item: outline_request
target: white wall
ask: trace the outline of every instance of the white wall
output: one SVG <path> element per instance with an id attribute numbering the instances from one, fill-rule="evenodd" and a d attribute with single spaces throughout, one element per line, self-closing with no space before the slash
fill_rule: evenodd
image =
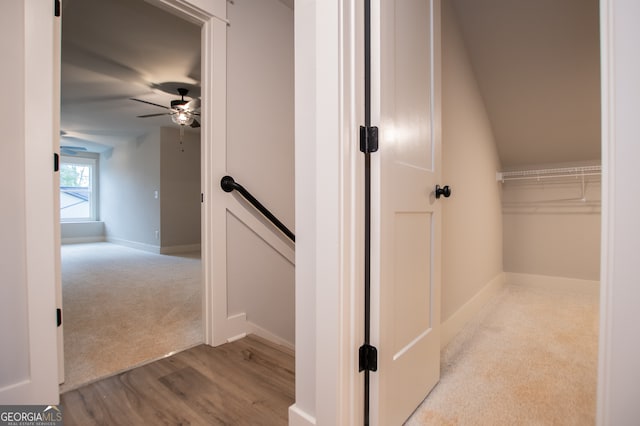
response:
<path id="1" fill-rule="evenodd" d="M 442 252 L 442 320 L 444 324 L 486 286 L 502 274 L 502 236 L 501 189 L 495 178 L 500 165 L 490 121 L 483 103 L 460 31 L 456 13 L 450 1 L 442 1 L 442 158 L 443 183 L 452 186 L 452 196 L 442 200 L 443 211 Z"/>
<path id="2" fill-rule="evenodd" d="M 61 239 L 63 244 L 94 242 L 105 241 L 104 222 L 100 221 L 90 221 L 88 222 L 63 222 L 60 224 L 61 230 Z"/>
<path id="3" fill-rule="evenodd" d="M 582 197 L 582 179 L 577 178 L 507 181 L 503 184 L 504 261 L 504 271 L 509 272 L 599 281 L 600 269 L 600 178 L 595 176 L 586 176 L 585 181 L 585 201 L 579 201 Z"/>
<path id="4" fill-rule="evenodd" d="M 160 135 L 160 220 L 161 224 L 160 233 L 160 243 L 162 251 L 175 249 L 176 250 L 194 248 L 201 243 L 201 229 L 200 212 L 201 208 L 200 169 L 200 134 L 186 129 L 180 145 L 180 129 L 175 126 L 161 128 Z"/>
<path id="5" fill-rule="evenodd" d="M 106 240 L 152 251 L 194 249 L 200 244 L 200 135 L 195 132 L 185 131 L 182 147 L 180 143 L 179 127 L 162 127 L 125 144 L 119 145 L 100 155 L 100 219 L 104 224 Z"/>
<path id="6" fill-rule="evenodd" d="M 248 190 L 291 230 L 295 232 L 294 207 L 294 149 L 293 10 L 277 0 L 239 0 L 228 4 L 228 17 L 229 21 L 227 50 L 227 173 Z M 226 195 L 238 198 L 239 204 L 232 203 L 227 214 L 227 283 L 229 315 L 245 313 L 247 321 L 266 332 L 268 336 L 292 346 L 295 340 L 294 329 L 295 289 L 294 266 L 285 254 L 278 253 L 274 239 L 282 241 L 287 239 L 251 206 L 243 201 L 237 193 Z"/>
<path id="7" fill-rule="evenodd" d="M 292 346 L 295 341 L 294 295 L 295 289 L 294 264 L 270 245 L 232 214 L 228 213 L 227 221 L 228 227 L 228 236 L 227 257 L 229 264 L 237 266 L 228 270 L 228 315 L 246 314 L 246 320 L 266 330 Z"/>
<path id="8" fill-rule="evenodd" d="M 292 231 L 295 227 L 294 202 L 294 123 L 293 10 L 276 0 L 239 0 L 228 5 L 228 18 L 231 24 L 228 30 L 228 54 L 227 167 L 228 173 L 243 185 Z"/>
<path id="9" fill-rule="evenodd" d="M 105 224 L 105 233 L 107 240 L 142 248 L 158 248 L 160 244 L 159 234 L 160 226 L 160 128 L 100 155 L 100 218 Z M 155 191 L 158 191 L 159 196 L 155 199 Z M 158 238 L 155 237 L 158 230 Z"/>

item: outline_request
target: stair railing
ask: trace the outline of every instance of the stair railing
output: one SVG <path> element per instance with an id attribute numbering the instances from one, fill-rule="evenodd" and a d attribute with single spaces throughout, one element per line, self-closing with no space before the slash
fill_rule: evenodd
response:
<path id="1" fill-rule="evenodd" d="M 242 185 L 238 183 L 230 176 L 224 176 L 221 180 L 221 187 L 224 191 L 229 193 L 235 190 L 239 192 L 247 201 L 261 213 L 275 226 L 295 243 L 295 235 L 279 220 L 261 203 L 248 191 Z"/>

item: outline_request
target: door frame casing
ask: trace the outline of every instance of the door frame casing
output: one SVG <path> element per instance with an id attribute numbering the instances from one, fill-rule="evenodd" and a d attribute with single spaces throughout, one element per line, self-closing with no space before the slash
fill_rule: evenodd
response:
<path id="1" fill-rule="evenodd" d="M 637 114 L 640 96 L 640 85 L 637 80 L 640 70 L 640 59 L 635 42 L 640 35 L 637 22 L 640 17 L 640 6 L 636 1 L 600 0 L 601 92 L 602 154 L 602 206 L 599 363 L 596 425 L 633 424 L 640 415 L 640 407 L 637 403 L 637 395 L 640 389 L 637 378 L 640 374 L 640 345 L 635 328 L 630 326 L 640 315 L 637 308 L 640 292 L 636 278 L 640 272 L 636 254 L 640 243 L 640 229 L 637 223 L 640 205 L 637 193 L 636 183 L 640 178 L 637 160 L 640 155 L 640 147 L 637 142 Z"/>
<path id="2" fill-rule="evenodd" d="M 226 0 L 144 0 L 197 25 L 201 26 L 201 123 L 201 188 L 202 196 L 201 213 L 202 311 L 204 340 L 206 344 L 215 346 L 226 342 L 229 335 L 226 325 L 227 321 L 226 272 L 226 217 L 222 192 L 217 185 L 226 170 L 226 93 L 227 7 Z"/>
<path id="3" fill-rule="evenodd" d="M 289 408 L 289 425 L 362 424 L 362 401 L 363 375 L 358 372 L 357 352 L 363 338 L 363 247 L 364 233 L 361 219 L 364 215 L 363 192 L 363 156 L 359 149 L 359 126 L 364 122 L 363 49 L 363 3 L 357 0 L 297 0 L 295 6 L 295 192 L 297 238 L 296 243 L 296 403 Z"/>

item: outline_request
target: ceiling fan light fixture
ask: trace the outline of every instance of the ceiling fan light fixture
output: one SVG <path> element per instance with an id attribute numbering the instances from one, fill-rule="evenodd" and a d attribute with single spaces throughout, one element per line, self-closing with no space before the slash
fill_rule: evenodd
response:
<path id="1" fill-rule="evenodd" d="M 183 98 L 188 94 L 189 90 L 184 88 L 177 88 L 178 92 L 182 99 L 177 99 L 171 100 L 169 107 L 141 99 L 131 98 L 130 99 L 138 102 L 151 105 L 162 108 L 169 111 L 164 113 L 140 115 L 138 117 L 142 118 L 153 117 L 164 115 L 169 115 L 173 122 L 183 127 L 187 125 L 196 128 L 200 127 L 200 124 L 195 117 L 199 115 L 200 99 L 193 99 L 189 102 Z"/>
<path id="2" fill-rule="evenodd" d="M 194 119 L 193 115 L 188 112 L 189 111 L 179 111 L 176 113 L 171 115 L 172 121 L 177 124 L 182 125 L 180 126 L 190 125 L 193 123 Z"/>

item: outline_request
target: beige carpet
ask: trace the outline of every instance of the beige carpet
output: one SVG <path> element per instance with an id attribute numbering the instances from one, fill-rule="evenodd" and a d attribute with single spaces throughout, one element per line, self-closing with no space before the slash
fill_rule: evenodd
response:
<path id="1" fill-rule="evenodd" d="M 62 267 L 65 359 L 65 383 L 60 387 L 61 392 L 76 388 L 81 385 L 110 375 L 192 346 L 202 342 L 202 307 L 199 253 L 175 255 L 160 255 L 108 243 L 62 245 Z"/>
<path id="2" fill-rule="evenodd" d="M 597 377 L 598 327 L 598 289 L 596 285 L 572 286 L 560 288 L 544 285 L 520 285 L 512 283 L 506 286 L 445 349 L 442 354 L 441 381 L 409 420 L 406 425 L 591 425 L 595 422 L 595 408 Z"/>

